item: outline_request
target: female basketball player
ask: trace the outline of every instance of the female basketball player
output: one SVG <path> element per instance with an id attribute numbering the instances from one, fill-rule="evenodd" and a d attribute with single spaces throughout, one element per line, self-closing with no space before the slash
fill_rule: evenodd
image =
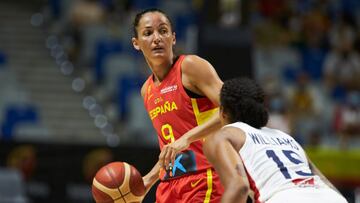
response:
<path id="1" fill-rule="evenodd" d="M 222 199 L 222 203 L 238 203 L 245 202 L 250 190 L 254 193 L 254 202 L 279 203 L 289 202 L 296 203 L 316 203 L 320 202 L 333 203 L 345 203 L 346 201 L 337 191 L 336 189 L 307 158 L 304 151 L 301 147 L 292 137 L 281 131 L 264 127 L 268 120 L 268 114 L 264 106 L 264 94 L 261 88 L 252 81 L 248 79 L 233 79 L 225 82 L 221 90 L 220 101 L 221 101 L 220 112 L 221 114 L 220 119 L 225 126 L 213 136 L 209 136 L 204 147 L 204 151 L 208 159 L 214 166 L 220 177 L 225 189 Z"/>
<path id="2" fill-rule="evenodd" d="M 185 55 L 175 56 L 173 50 L 176 40 L 175 34 L 170 20 L 165 13 L 157 9 L 150 9 L 137 14 L 134 21 L 134 36 L 132 40 L 134 48 L 142 52 L 152 73 L 144 84 L 141 90 L 145 107 L 157 132 L 161 152 L 158 163 L 147 175 L 143 177 L 145 185 L 148 190 L 159 178 L 159 169 L 161 181 L 157 188 L 156 197 L 156 203 L 171 202 L 219 202 L 223 190 L 219 178 L 203 154 L 202 149 L 203 138 L 221 127 L 219 117 L 217 113 L 220 89 L 223 83 L 210 63 L 195 55 Z"/>

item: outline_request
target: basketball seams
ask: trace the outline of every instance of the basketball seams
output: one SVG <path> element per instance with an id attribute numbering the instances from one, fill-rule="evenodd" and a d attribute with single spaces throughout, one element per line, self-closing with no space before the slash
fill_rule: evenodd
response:
<path id="1" fill-rule="evenodd" d="M 124 166 L 124 179 L 122 183 L 119 188 L 122 192 L 123 193 L 125 194 L 131 192 L 129 183 L 130 183 L 131 170 L 130 165 L 125 162 L 123 162 Z"/>
<path id="2" fill-rule="evenodd" d="M 93 181 L 93 185 L 99 190 L 102 192 L 103 192 L 108 195 L 113 199 L 117 199 L 121 197 L 123 195 L 119 194 L 119 193 L 117 188 L 109 188 L 105 186 L 100 183 L 95 179 Z"/>
<path id="3" fill-rule="evenodd" d="M 100 169 L 96 175 L 93 180 L 93 195 L 95 199 L 98 203 L 127 203 L 135 201 L 140 201 L 141 203 L 143 196 L 138 192 L 142 190 L 137 189 L 141 184 L 136 182 L 142 181 L 141 174 L 131 165 L 125 162 L 115 162 L 107 165 Z M 107 198 L 104 198 L 106 194 Z M 137 193 L 139 194 L 134 194 L 134 192 Z"/>
<path id="4" fill-rule="evenodd" d="M 106 193 L 95 187 L 93 187 L 92 190 L 94 197 L 95 200 L 98 200 L 95 202 L 102 203 L 113 203 L 114 201 L 110 195 Z M 101 202 L 98 201 L 100 198 Z"/>
<path id="5" fill-rule="evenodd" d="M 114 183 L 116 183 L 116 185 L 119 185 L 120 183 L 114 176 L 115 171 L 109 169 L 112 169 L 108 167 L 107 166 L 106 170 Z M 122 184 L 124 184 L 127 180 L 126 168 L 126 164 L 124 163 L 122 163 L 122 165 L 121 169 L 125 169 L 125 173 L 123 177 Z M 125 201 L 124 196 L 121 190 L 122 185 L 121 187 L 120 185 L 120 187 L 116 188 L 120 194 L 120 197 L 115 199 L 116 198 L 112 198 L 115 200 L 116 203 L 116 199 L 118 199 L 122 198 L 124 201 L 126 203 L 126 199 Z"/>
<path id="6" fill-rule="evenodd" d="M 143 196 L 141 195 L 145 192 L 145 188 L 143 184 L 143 180 L 141 174 L 138 172 L 136 168 L 132 167 L 131 166 L 130 175 L 131 176 L 129 184 L 131 193 L 135 196 Z"/>
<path id="7" fill-rule="evenodd" d="M 123 162 L 124 164 L 125 172 L 123 184 L 118 188 L 120 188 L 122 189 L 124 193 L 126 193 L 123 197 L 126 203 L 126 199 L 130 197 L 133 202 L 136 198 L 136 200 L 141 201 L 141 197 L 139 196 L 137 196 L 131 192 L 130 183 L 131 174 L 132 166 L 125 162 Z M 130 194 L 128 197 L 127 194 Z"/>
<path id="8" fill-rule="evenodd" d="M 120 170 L 115 171 L 113 167 L 107 167 L 105 168 L 108 175 L 111 179 L 112 184 L 113 182 L 113 187 L 116 187 L 125 181 L 126 173 L 125 168 L 125 164 L 123 163 L 114 163 L 114 165 L 118 165 Z M 119 178 L 120 176 L 120 180 Z"/>

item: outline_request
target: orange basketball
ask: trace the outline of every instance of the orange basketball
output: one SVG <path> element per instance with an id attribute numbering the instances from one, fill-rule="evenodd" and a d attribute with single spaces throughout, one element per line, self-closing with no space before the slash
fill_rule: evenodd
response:
<path id="1" fill-rule="evenodd" d="M 97 203 L 122 203 L 137 202 L 141 202 L 143 196 L 145 192 L 145 188 L 141 174 L 138 171 L 135 167 L 125 162 L 112 162 L 102 167 L 96 174 L 93 180 L 92 189 L 92 193 L 94 198 Z"/>

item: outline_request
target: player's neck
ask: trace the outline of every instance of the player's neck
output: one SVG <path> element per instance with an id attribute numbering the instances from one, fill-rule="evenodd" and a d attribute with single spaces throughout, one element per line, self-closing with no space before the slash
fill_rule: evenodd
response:
<path id="1" fill-rule="evenodd" d="M 148 60 L 148 64 L 152 71 L 154 75 L 155 76 L 154 81 L 159 82 L 161 82 L 167 75 L 170 71 L 172 67 L 173 63 L 173 59 L 172 58 L 168 60 L 164 60 L 160 63 L 153 63 L 149 61 Z"/>

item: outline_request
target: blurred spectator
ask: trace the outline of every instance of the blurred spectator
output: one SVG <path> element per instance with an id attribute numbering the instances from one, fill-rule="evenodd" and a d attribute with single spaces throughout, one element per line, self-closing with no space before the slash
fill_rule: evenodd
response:
<path id="1" fill-rule="evenodd" d="M 284 10 L 286 1 L 282 0 L 259 0 L 259 10 L 260 10 L 262 15 L 265 17 L 273 18 L 282 15 L 282 11 Z"/>
<path id="2" fill-rule="evenodd" d="M 32 176 L 37 165 L 37 153 L 33 145 L 20 145 L 12 150 L 8 156 L 7 159 L 7 166 L 11 168 L 15 168 L 19 170 L 22 174 L 25 179 L 26 180 L 30 180 Z"/>
<path id="3" fill-rule="evenodd" d="M 326 53 L 325 46 L 326 48 L 326 37 L 325 33 L 327 32 L 328 28 L 328 21 L 325 15 L 319 10 L 314 9 L 304 16 L 303 23 L 303 33 L 304 43 L 301 47 L 302 63 L 302 68 L 308 75 L 311 79 L 316 80 L 320 80 L 322 76 L 323 63 Z"/>
<path id="4" fill-rule="evenodd" d="M 70 25 L 71 29 L 71 37 L 74 43 L 71 49 L 70 47 L 69 53 L 70 59 L 75 62 L 77 62 L 80 50 L 83 46 L 84 41 L 82 32 L 86 32 L 86 27 L 103 24 L 106 16 L 106 12 L 98 0 L 76 0 L 72 5 L 69 12 Z M 81 63 L 88 63 L 86 62 L 81 61 Z"/>
<path id="5" fill-rule="evenodd" d="M 296 140 L 302 144 L 308 144 L 310 134 L 318 128 L 319 128 L 317 120 L 317 111 L 315 107 L 315 102 L 316 98 L 311 89 L 311 83 L 309 83 L 309 77 L 305 74 L 300 74 L 298 77 L 297 82 L 292 94 L 290 95 L 289 106 L 291 114 L 291 119 L 293 130 L 292 128 L 292 133 Z"/>
<path id="6" fill-rule="evenodd" d="M 335 110 L 334 125 L 336 132 L 338 132 L 340 136 L 340 147 L 345 148 L 347 148 L 349 144 L 349 138 L 357 136 L 360 136 L 360 93 L 358 92 L 350 92 L 347 96 L 346 101 L 342 104 L 338 105 L 336 109 Z"/>
<path id="7" fill-rule="evenodd" d="M 291 134 L 291 124 L 289 115 L 289 111 L 288 111 L 286 102 L 283 96 L 281 95 L 276 95 L 271 98 L 269 102 L 269 120 L 267 126 L 271 128 L 276 128 L 281 130 L 286 133 Z"/>
<path id="8" fill-rule="evenodd" d="M 301 74 L 298 78 L 298 82 L 296 87 L 295 88 L 293 96 L 291 100 L 291 108 L 293 113 L 297 115 L 306 114 L 313 114 L 314 111 L 313 106 L 313 98 L 308 88 L 308 79 L 307 75 L 303 74 Z"/>
<path id="9" fill-rule="evenodd" d="M 74 3 L 74 4 L 70 12 L 71 20 L 72 24 L 76 27 L 80 27 L 93 24 L 98 24 L 103 22 L 105 16 L 105 12 L 98 0 L 79 0 Z"/>
<path id="10" fill-rule="evenodd" d="M 241 17 L 241 11 L 240 7 L 241 1 L 239 0 L 220 0 L 220 10 L 221 14 L 220 19 L 220 23 L 222 26 L 229 27 L 236 27 L 240 25 Z"/>
<path id="11" fill-rule="evenodd" d="M 354 48 L 356 52 L 360 53 L 360 33 L 358 30 L 355 41 L 354 42 Z M 360 17 L 360 14 L 359 15 Z M 360 18 L 359 19 L 360 21 Z"/>
<path id="12" fill-rule="evenodd" d="M 332 50 L 326 57 L 324 66 L 325 76 L 325 81 L 328 87 L 331 89 L 339 86 L 349 90 L 360 90 L 360 57 L 358 53 L 353 49 L 353 45 L 355 37 L 354 29 L 348 25 L 344 24 L 341 24 L 333 28 L 331 35 Z"/>
<path id="13" fill-rule="evenodd" d="M 264 87 L 268 94 L 274 94 L 281 87 L 282 83 L 279 79 L 283 74 L 286 69 L 299 69 L 300 57 L 298 51 L 294 48 L 289 45 L 291 38 L 288 33 L 283 27 L 278 25 L 276 21 L 270 20 L 265 20 L 260 23 L 254 27 L 256 38 L 255 47 L 253 56 L 254 58 L 255 77 L 259 82 Z"/>

